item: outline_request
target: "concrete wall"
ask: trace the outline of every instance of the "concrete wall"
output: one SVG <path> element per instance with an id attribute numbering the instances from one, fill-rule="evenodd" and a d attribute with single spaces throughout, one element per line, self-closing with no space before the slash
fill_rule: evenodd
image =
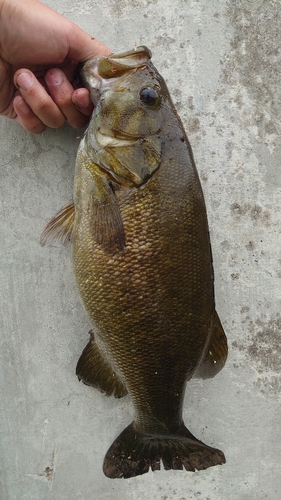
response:
<path id="1" fill-rule="evenodd" d="M 78 382 L 75 375 L 76 361 L 87 340 L 89 326 L 78 297 L 71 268 L 71 249 L 41 248 L 38 242 L 40 229 L 52 214 L 71 198 L 78 133 L 66 126 L 59 130 L 47 130 L 43 135 L 33 136 L 21 129 L 16 123 L 0 118 L 1 211 L 1 255 L 0 420 L 0 500 L 138 500 L 191 500 L 278 500 L 281 491 L 280 447 L 281 435 L 280 400 L 281 342 L 281 221 L 280 58 L 281 0 L 102 0 L 96 3 L 91 0 L 48 0 L 44 3 L 55 8 L 116 51 L 131 49 L 135 43 L 148 45 L 152 50 L 154 62 L 166 80 L 191 142 L 206 198 L 215 265 L 217 308 L 228 336 L 230 352 L 226 368 L 212 381 L 193 380 L 188 386 L 184 409 L 185 422 L 197 437 L 224 450 L 227 460 L 226 465 L 199 472 L 160 471 L 128 480 L 109 480 L 103 474 L 101 468 L 104 454 L 114 438 L 132 419 L 132 406 L 128 396 L 123 400 L 108 398 Z"/>

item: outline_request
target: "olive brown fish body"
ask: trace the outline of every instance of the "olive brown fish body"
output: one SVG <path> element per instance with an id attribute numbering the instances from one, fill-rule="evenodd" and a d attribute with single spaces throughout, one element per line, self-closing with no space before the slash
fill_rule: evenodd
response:
<path id="1" fill-rule="evenodd" d="M 66 226 L 73 223 L 72 235 L 74 268 L 79 291 L 93 327 L 90 341 L 83 352 L 77 366 L 77 374 L 84 382 L 97 387 L 105 393 L 121 397 L 128 391 L 135 407 L 135 420 L 114 442 L 104 458 L 104 473 L 110 477 L 129 477 L 160 468 L 160 459 L 166 468 L 194 470 L 225 462 L 223 453 L 198 441 L 185 427 L 182 418 L 182 408 L 186 383 L 199 368 L 209 365 L 211 377 L 223 366 L 227 355 L 226 339 L 215 310 L 212 258 L 204 198 L 187 137 L 173 105 L 164 81 L 151 62 L 149 49 L 141 47 L 134 51 L 86 62 L 82 74 L 96 107 L 87 132 L 80 144 L 76 165 L 74 203 L 75 213 L 57 218 Z"/>

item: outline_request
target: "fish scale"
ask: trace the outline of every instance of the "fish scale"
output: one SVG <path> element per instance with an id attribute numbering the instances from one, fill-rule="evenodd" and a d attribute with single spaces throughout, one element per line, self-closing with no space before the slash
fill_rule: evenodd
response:
<path id="1" fill-rule="evenodd" d="M 53 229 L 62 226 L 59 234 L 62 240 L 64 232 L 72 237 L 74 269 L 79 292 L 93 327 L 90 339 L 78 362 L 77 374 L 80 379 L 106 393 L 121 397 L 128 391 L 134 405 L 135 419 L 116 439 L 105 456 L 103 471 L 110 478 L 130 477 L 160 468 L 161 459 L 165 468 L 194 470 L 225 463 L 223 452 L 202 443 L 189 432 L 182 421 L 182 409 L 186 383 L 197 370 L 201 377 L 214 376 L 224 365 L 227 355 L 227 341 L 215 309 L 212 258 L 204 198 L 189 143 L 164 81 L 151 62 L 151 53 L 145 46 L 133 51 L 87 61 L 81 72 L 84 83 L 92 94 L 96 106 L 87 132 L 80 144 L 76 162 L 74 202 L 67 210 L 61 210 L 43 231 L 41 240 L 44 244 L 58 238 Z M 72 206 L 74 215 L 69 217 Z"/>

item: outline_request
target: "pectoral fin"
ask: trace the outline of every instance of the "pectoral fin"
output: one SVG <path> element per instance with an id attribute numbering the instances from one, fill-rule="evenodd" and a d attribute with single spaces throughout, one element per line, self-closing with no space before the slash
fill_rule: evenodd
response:
<path id="1" fill-rule="evenodd" d="M 112 188 L 111 187 L 106 178 L 100 178 L 93 191 L 90 200 L 90 214 L 91 228 L 94 239 L 105 251 L 112 253 L 125 249 L 125 236 L 122 218 L 121 216 L 119 207 Z"/>
<path id="2" fill-rule="evenodd" d="M 61 208 L 44 227 L 40 235 L 40 243 L 42 246 L 47 245 L 53 246 L 64 245 L 68 243 L 71 239 L 73 228 L 75 213 L 74 202 L 70 202 Z"/>
<path id="3" fill-rule="evenodd" d="M 212 332 L 208 346 L 204 357 L 200 365 L 195 372 L 194 377 L 204 379 L 213 377 L 222 369 L 225 364 L 227 357 L 228 352 L 227 339 L 219 318 L 217 312 L 215 312 L 213 327 Z"/>

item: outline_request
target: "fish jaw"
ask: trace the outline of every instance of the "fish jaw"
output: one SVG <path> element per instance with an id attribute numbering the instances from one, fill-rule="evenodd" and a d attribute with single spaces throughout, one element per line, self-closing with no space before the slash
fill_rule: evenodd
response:
<path id="1" fill-rule="evenodd" d="M 80 78 L 83 83 L 90 93 L 93 104 L 96 105 L 100 97 L 101 88 L 106 89 L 112 88 L 116 81 L 118 79 L 129 71 L 135 70 L 143 66 L 149 62 L 151 58 L 151 52 L 146 46 L 141 46 L 133 50 L 104 57 L 95 58 L 88 61 L 80 68 Z"/>

